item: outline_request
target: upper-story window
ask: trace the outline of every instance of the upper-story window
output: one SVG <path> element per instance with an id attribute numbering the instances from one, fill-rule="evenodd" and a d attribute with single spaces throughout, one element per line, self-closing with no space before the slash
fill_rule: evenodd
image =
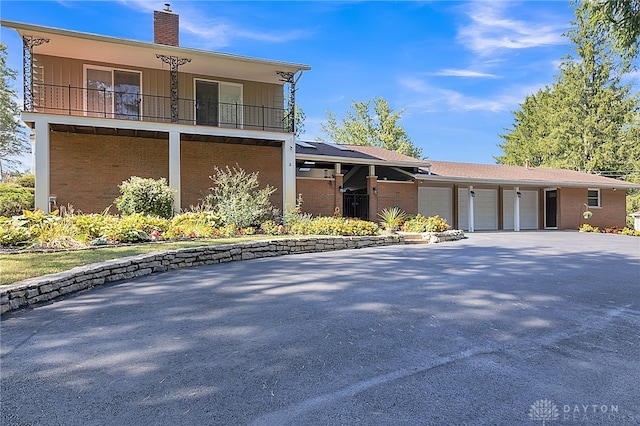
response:
<path id="1" fill-rule="evenodd" d="M 601 203 L 600 190 L 598 189 L 588 189 L 588 206 L 591 207 L 601 207 Z"/>
<path id="2" fill-rule="evenodd" d="M 86 65 L 85 70 L 85 111 L 87 116 L 135 120 L 141 120 L 142 97 L 141 92 L 141 73 L 137 71 L 124 70 Z"/>
<path id="3" fill-rule="evenodd" d="M 224 127 L 242 128 L 244 117 L 242 100 L 243 96 L 243 86 L 239 84 L 198 79 L 195 79 L 195 112 L 196 124 Z"/>

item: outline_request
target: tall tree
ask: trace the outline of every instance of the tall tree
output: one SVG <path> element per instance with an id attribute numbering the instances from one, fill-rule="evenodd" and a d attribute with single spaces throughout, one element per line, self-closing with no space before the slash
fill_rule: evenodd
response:
<path id="1" fill-rule="evenodd" d="M 640 45 L 640 0 L 605 0 L 603 1 L 598 1 L 591 16 L 592 23 L 605 25 L 609 31 L 613 34 L 616 42 L 616 47 L 623 56 L 629 61 L 638 56 L 638 52 Z"/>
<path id="2" fill-rule="evenodd" d="M 515 112 L 514 126 L 507 134 L 500 135 L 504 142 L 500 146 L 505 154 L 495 159 L 500 163 L 524 165 L 528 160 L 533 165 L 541 165 L 593 172 L 633 171 L 640 166 L 640 148 L 637 143 L 639 120 L 637 95 L 631 93 L 631 86 L 621 83 L 622 67 L 620 58 L 612 49 L 611 40 L 605 28 L 590 19 L 595 7 L 593 3 L 585 2 L 576 7 L 574 27 L 568 34 L 575 52 L 567 56 L 560 66 L 560 73 L 552 87 L 546 88 L 526 98 L 519 111 Z"/>
<path id="3" fill-rule="evenodd" d="M 336 118 L 335 113 L 327 112 L 327 123 L 322 123 L 322 129 L 332 142 L 347 145 L 378 146 L 416 158 L 420 158 L 422 149 L 413 145 L 412 141 L 404 129 L 398 122 L 401 118 L 403 111 L 393 111 L 386 100 L 381 97 L 362 102 L 352 101 L 352 105 L 340 122 Z M 371 109 L 373 103 L 373 112 Z"/>
<path id="4" fill-rule="evenodd" d="M 16 100 L 17 96 L 15 91 L 11 87 L 12 82 L 16 79 L 17 72 L 7 67 L 6 60 L 7 56 L 6 51 L 6 46 L 0 43 L 0 73 L 2 77 L 0 80 L 0 175 L 16 166 L 19 162 L 12 157 L 28 152 L 30 148 L 29 144 L 26 138 L 24 130 L 19 121 L 20 108 Z"/>

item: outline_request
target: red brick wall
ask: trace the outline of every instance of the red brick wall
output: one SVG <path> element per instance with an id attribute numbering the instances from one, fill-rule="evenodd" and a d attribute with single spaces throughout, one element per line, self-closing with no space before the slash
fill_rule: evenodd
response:
<path id="1" fill-rule="evenodd" d="M 315 216 L 332 216 L 335 208 L 335 183 L 333 180 L 309 179 L 296 179 L 296 196 L 302 194 L 303 199 L 302 212 L 309 213 Z"/>
<path id="2" fill-rule="evenodd" d="M 418 185 L 415 183 L 386 183 L 382 180 L 377 180 L 378 200 L 378 211 L 398 205 L 408 214 L 418 214 Z"/>
<path id="3" fill-rule="evenodd" d="M 162 44 L 174 46 L 179 46 L 179 15 L 165 11 L 154 11 L 154 42 L 158 44 Z"/>
<path id="4" fill-rule="evenodd" d="M 213 181 L 208 177 L 214 174 L 214 166 L 224 169 L 227 165 L 231 168 L 238 165 L 248 173 L 259 172 L 258 177 L 261 188 L 268 184 L 277 189 L 271 198 L 272 204 L 277 208 L 282 209 L 282 188 L 283 184 L 281 147 L 275 147 L 233 144 L 203 142 L 181 141 L 181 177 L 182 197 L 181 202 L 183 208 L 198 204 L 205 194 L 213 185 Z"/>
<path id="5" fill-rule="evenodd" d="M 615 226 L 620 227 L 624 227 L 626 222 L 626 192 L 622 190 L 600 189 L 601 203 L 601 208 L 592 207 L 588 209 L 594 214 L 586 221 L 581 214 L 586 210 L 584 204 L 587 204 L 587 188 L 568 188 L 564 187 L 559 190 L 559 229 L 577 229 L 581 224 L 585 223 L 602 228 Z"/>
<path id="6" fill-rule="evenodd" d="M 56 132 L 52 132 L 50 140 L 50 194 L 57 197 L 57 206 L 66 206 L 71 203 L 75 209 L 87 213 L 98 213 L 114 203 L 114 199 L 120 195 L 118 186 L 133 175 L 141 177 L 157 179 L 163 177 L 168 178 L 168 141 L 155 139 L 112 136 L 86 135 Z M 116 208 L 112 207 L 111 212 L 116 213 Z"/>

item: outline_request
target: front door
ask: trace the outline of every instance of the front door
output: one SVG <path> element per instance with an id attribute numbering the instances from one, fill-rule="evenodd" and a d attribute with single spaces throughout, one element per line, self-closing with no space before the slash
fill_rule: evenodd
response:
<path id="1" fill-rule="evenodd" d="M 558 205 L 557 200 L 558 193 L 556 189 L 545 189 L 545 222 L 544 227 L 553 229 L 557 227 L 557 209 Z"/>

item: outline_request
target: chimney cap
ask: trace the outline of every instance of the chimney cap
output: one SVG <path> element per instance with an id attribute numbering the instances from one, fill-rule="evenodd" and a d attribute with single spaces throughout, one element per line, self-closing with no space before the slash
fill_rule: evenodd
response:
<path id="1" fill-rule="evenodd" d="M 164 7 L 163 11 L 168 12 L 172 12 L 170 8 L 170 3 L 164 3 L 165 9 Z"/>

